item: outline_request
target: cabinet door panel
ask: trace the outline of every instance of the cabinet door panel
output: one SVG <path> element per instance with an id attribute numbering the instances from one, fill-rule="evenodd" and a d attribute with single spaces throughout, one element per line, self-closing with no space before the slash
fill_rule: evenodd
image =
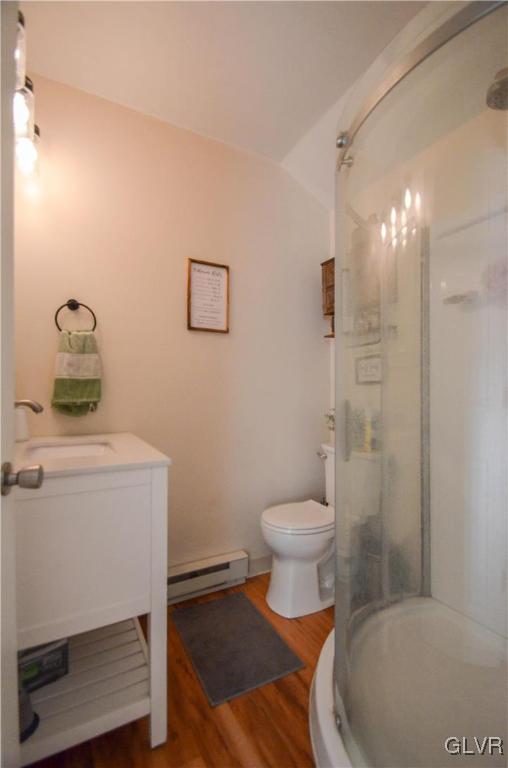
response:
<path id="1" fill-rule="evenodd" d="M 151 528 L 150 485 L 138 485 L 133 487 L 116 488 L 80 493 L 70 493 L 39 499 L 20 500 L 17 505 L 16 533 L 18 636 L 19 647 L 26 647 L 148 611 L 150 606 Z"/>

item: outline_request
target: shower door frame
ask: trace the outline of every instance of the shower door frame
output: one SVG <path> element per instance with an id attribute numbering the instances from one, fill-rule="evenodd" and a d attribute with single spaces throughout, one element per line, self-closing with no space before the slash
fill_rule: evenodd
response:
<path id="1" fill-rule="evenodd" d="M 410 52 L 404 56 L 389 69 L 381 82 L 366 99 L 353 120 L 349 129 L 338 133 L 336 145 L 341 151 L 338 156 L 337 167 L 339 173 L 342 166 L 351 166 L 351 160 L 347 154 L 353 143 L 356 135 L 364 123 L 379 104 L 407 75 L 427 58 L 460 33 L 495 10 L 507 4 L 508 0 L 473 0 L 464 8 L 446 21 L 439 27 L 433 31 L 419 44 Z"/>
<path id="2" fill-rule="evenodd" d="M 367 97 L 351 122 L 349 129 L 340 131 L 337 136 L 336 145 L 339 150 L 336 167 L 337 179 L 336 220 L 344 223 L 345 211 L 345 175 L 341 171 L 352 166 L 355 158 L 349 154 L 359 130 L 381 102 L 403 79 L 434 53 L 469 27 L 508 3 L 508 0 L 473 0 L 431 32 L 407 54 L 390 66 L 380 82 Z M 344 631 L 338 633 L 341 661 L 333 665 L 334 677 L 335 725 L 346 739 L 348 749 L 356 750 L 347 719 L 347 655 L 346 632 L 344 626 Z M 428 461 L 424 461 L 422 467 L 421 490 L 421 596 L 430 596 L 430 475 Z M 421 307 L 422 361 L 428 354 L 428 315 L 425 304 L 428 300 L 428 234 L 424 226 L 422 233 L 421 284 Z M 429 368 L 422 365 L 421 388 L 422 406 L 421 417 L 421 447 L 424 456 L 428 456 L 429 444 Z M 342 291 L 342 268 L 345 256 L 343 239 L 336 237 L 336 306 L 340 306 Z M 336 436 L 348 434 L 344 415 L 342 424 L 339 415 Z M 335 488 L 337 493 L 342 486 L 340 477 L 336 477 Z M 336 445 L 336 451 L 346 451 L 347 445 Z M 335 504 L 336 516 L 340 506 L 336 497 Z"/>

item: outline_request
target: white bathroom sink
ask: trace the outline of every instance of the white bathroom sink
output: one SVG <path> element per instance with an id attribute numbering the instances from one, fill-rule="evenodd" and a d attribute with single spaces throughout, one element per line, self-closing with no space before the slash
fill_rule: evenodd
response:
<path id="1" fill-rule="evenodd" d="M 111 450 L 110 444 L 106 442 L 57 443 L 48 443 L 32 445 L 27 447 L 26 455 L 32 459 L 44 461 L 44 459 L 58 459 L 102 456 L 106 451 Z"/>
<path id="2" fill-rule="evenodd" d="M 14 462 L 15 467 L 20 468 L 32 464 L 43 464 L 45 478 L 111 471 L 139 469 L 143 467 L 168 466 L 170 460 L 154 448 L 130 433 L 105 433 L 70 436 L 49 436 L 39 437 L 16 443 Z"/>

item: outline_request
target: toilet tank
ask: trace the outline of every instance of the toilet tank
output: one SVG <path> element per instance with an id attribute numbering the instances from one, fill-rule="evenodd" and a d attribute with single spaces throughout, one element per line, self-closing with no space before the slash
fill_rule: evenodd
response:
<path id="1" fill-rule="evenodd" d="M 324 462 L 325 468 L 325 495 L 327 504 L 334 507 L 335 501 L 335 446 L 328 444 L 322 444 L 321 448 L 326 457 Z"/>

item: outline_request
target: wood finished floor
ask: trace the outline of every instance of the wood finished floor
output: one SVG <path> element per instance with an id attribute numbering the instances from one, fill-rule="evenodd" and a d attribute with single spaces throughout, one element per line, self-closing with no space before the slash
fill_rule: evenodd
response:
<path id="1" fill-rule="evenodd" d="M 308 704 L 311 681 L 320 650 L 333 625 L 333 608 L 299 619 L 287 620 L 272 612 L 264 600 L 270 576 L 262 575 L 249 580 L 246 584 L 196 599 L 191 602 L 204 602 L 232 592 L 243 591 L 306 665 L 303 669 L 214 708 L 210 707 L 171 619 L 172 608 L 168 608 L 168 741 L 154 750 L 149 747 L 147 717 L 32 765 L 42 768 L 281 768 L 314 766 L 308 728 Z"/>

